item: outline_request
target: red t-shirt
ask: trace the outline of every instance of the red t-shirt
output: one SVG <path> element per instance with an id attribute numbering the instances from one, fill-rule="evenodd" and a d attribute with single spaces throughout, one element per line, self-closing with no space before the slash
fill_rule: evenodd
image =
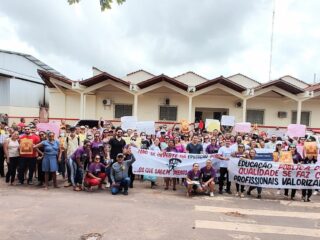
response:
<path id="1" fill-rule="evenodd" d="M 23 128 L 27 125 L 25 123 L 21 122 L 17 125 L 20 127 Z"/>
<path id="2" fill-rule="evenodd" d="M 24 134 L 25 135 L 20 136 L 20 140 L 23 139 L 32 139 L 33 143 L 33 144 L 37 144 L 41 141 L 40 140 L 39 136 L 32 134 L 28 136 Z M 33 150 L 33 154 L 21 154 L 20 157 L 27 158 L 33 158 L 37 157 L 37 152 L 34 148 Z"/>

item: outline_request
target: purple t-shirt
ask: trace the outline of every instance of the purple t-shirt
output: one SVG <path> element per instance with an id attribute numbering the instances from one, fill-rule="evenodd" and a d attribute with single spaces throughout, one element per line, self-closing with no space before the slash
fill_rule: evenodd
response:
<path id="1" fill-rule="evenodd" d="M 202 180 L 205 182 L 212 178 L 215 178 L 216 176 L 216 172 L 214 168 L 212 166 L 211 169 L 207 169 L 207 167 L 203 167 L 202 169 L 201 167 L 200 173 L 201 171 Z"/>
<path id="2" fill-rule="evenodd" d="M 217 153 L 218 153 L 219 147 L 220 146 L 216 145 L 209 144 L 206 149 L 206 153 L 210 154 Z"/>
<path id="3" fill-rule="evenodd" d="M 167 152 L 172 152 L 176 153 L 179 151 L 175 148 L 177 147 L 169 148 L 171 147 L 167 147 L 165 150 Z"/>
<path id="4" fill-rule="evenodd" d="M 188 171 L 187 176 L 190 180 L 196 181 L 200 181 L 200 178 L 201 172 L 199 171 L 195 173 L 193 172 L 195 171 L 192 170 Z"/>
<path id="5" fill-rule="evenodd" d="M 101 163 L 91 163 L 88 170 L 89 172 L 96 176 L 101 172 L 103 171 L 103 169 L 104 165 Z"/>
<path id="6" fill-rule="evenodd" d="M 84 146 L 79 146 L 81 147 L 78 147 L 76 151 L 71 155 L 71 159 L 74 161 L 76 161 L 77 158 L 81 158 L 81 157 L 85 152 L 84 148 L 82 147 Z"/>

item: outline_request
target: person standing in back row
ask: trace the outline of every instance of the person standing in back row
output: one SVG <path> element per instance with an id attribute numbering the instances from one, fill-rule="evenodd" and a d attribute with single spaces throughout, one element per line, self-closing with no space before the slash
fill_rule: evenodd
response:
<path id="1" fill-rule="evenodd" d="M 199 139 L 197 135 L 194 135 L 192 138 L 192 142 L 187 145 L 186 150 L 188 153 L 193 154 L 199 154 L 203 153 L 203 148 L 202 144 L 200 144 L 198 143 Z"/>
<path id="2" fill-rule="evenodd" d="M 123 149 L 126 144 L 125 140 L 122 138 L 123 132 L 121 128 L 117 128 L 116 131 L 116 136 L 111 139 L 110 138 L 109 144 L 111 147 L 110 158 L 115 160 L 118 154 L 123 152 Z"/>

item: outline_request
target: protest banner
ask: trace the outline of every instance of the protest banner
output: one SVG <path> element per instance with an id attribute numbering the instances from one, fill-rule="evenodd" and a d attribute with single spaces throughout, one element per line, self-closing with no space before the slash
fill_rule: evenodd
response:
<path id="1" fill-rule="evenodd" d="M 134 174 L 155 176 L 160 177 L 166 177 L 185 178 L 189 170 L 191 170 L 194 163 L 198 163 L 200 167 L 204 167 L 206 160 L 211 159 L 216 170 L 220 167 L 218 165 L 221 160 L 215 158 L 216 154 L 197 154 L 177 153 L 159 152 L 148 150 L 133 148 L 131 148 L 132 152 L 137 160 L 133 165 L 133 172 Z"/>
<path id="2" fill-rule="evenodd" d="M 234 126 L 235 124 L 235 117 L 233 116 L 223 115 L 221 119 L 221 125 L 226 126 Z"/>
<path id="3" fill-rule="evenodd" d="M 126 131 L 126 130 L 130 129 L 135 130 L 136 128 L 137 122 L 137 118 L 134 116 L 123 116 L 125 117 L 121 117 L 121 128 Z"/>
<path id="4" fill-rule="evenodd" d="M 245 133 L 249 133 L 251 130 L 251 123 L 247 122 L 244 122 L 240 123 L 236 123 L 235 126 L 234 131 L 236 132 Z"/>
<path id="5" fill-rule="evenodd" d="M 205 125 L 208 132 L 213 132 L 211 131 L 218 130 L 220 133 L 220 121 L 215 119 L 206 119 L 206 121 Z"/>
<path id="6" fill-rule="evenodd" d="M 155 132 L 155 122 L 153 121 L 141 121 L 136 123 L 136 128 L 139 133 L 144 132 L 147 134 L 153 134 L 154 136 Z"/>
<path id="7" fill-rule="evenodd" d="M 20 140 L 20 154 L 22 155 L 26 155 L 33 154 L 33 140 L 31 139 L 24 138 Z"/>
<path id="8" fill-rule="evenodd" d="M 229 180 L 238 183 L 242 185 L 252 186 L 256 186 L 268 188 L 287 189 L 320 189 L 320 164 L 310 164 L 305 165 L 299 164 L 285 164 L 278 162 L 269 162 L 243 159 L 231 158 L 228 164 L 229 176 Z"/>
<path id="9" fill-rule="evenodd" d="M 292 138 L 295 137 L 305 137 L 306 131 L 306 127 L 305 125 L 297 124 L 289 124 L 287 128 L 287 135 Z"/>
<path id="10" fill-rule="evenodd" d="M 58 123 L 38 123 L 37 126 L 38 131 L 42 131 L 47 132 L 47 131 L 54 132 L 55 136 L 55 138 L 58 138 L 59 136 L 60 128 L 60 124 Z"/>

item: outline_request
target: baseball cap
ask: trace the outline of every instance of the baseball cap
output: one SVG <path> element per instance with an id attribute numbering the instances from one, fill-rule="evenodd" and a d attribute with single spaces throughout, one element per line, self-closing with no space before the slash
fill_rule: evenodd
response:
<path id="1" fill-rule="evenodd" d="M 278 141 L 277 140 L 276 145 L 282 145 L 282 141 Z"/>
<path id="2" fill-rule="evenodd" d="M 123 153 L 118 153 L 117 156 L 117 158 L 119 158 L 122 157 L 120 158 L 124 157 Z"/>

